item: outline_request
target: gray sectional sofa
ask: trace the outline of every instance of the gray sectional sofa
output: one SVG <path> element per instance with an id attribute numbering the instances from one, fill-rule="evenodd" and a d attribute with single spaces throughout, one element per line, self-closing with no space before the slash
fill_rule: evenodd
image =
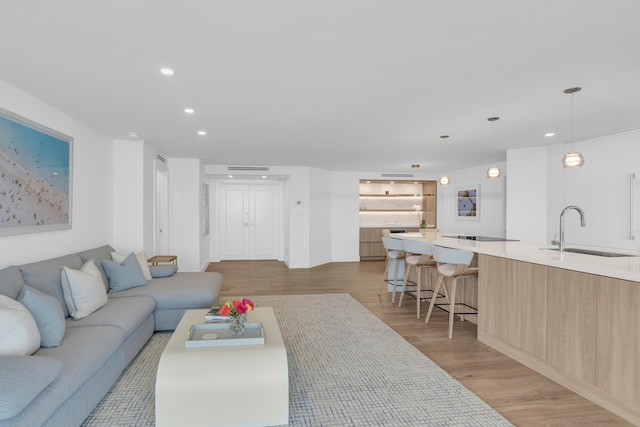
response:
<path id="1" fill-rule="evenodd" d="M 109 245 L 53 259 L 17 266 L 13 266 L 0 270 L 0 293 L 17 301 L 25 285 L 56 298 L 66 316 L 64 334 L 60 345 L 37 350 L 33 355 L 0 357 L 0 426 L 69 426 L 80 425 L 96 406 L 155 331 L 174 330 L 186 309 L 205 308 L 217 303 L 223 278 L 219 273 L 201 272 L 179 272 L 169 277 L 150 279 L 148 284 L 108 295 L 108 304 L 81 320 L 71 318 L 64 299 L 61 281 L 61 266 L 80 269 L 87 260 L 94 259 L 108 288 L 109 280 L 101 266 L 102 259 L 110 260 L 113 249 Z"/>

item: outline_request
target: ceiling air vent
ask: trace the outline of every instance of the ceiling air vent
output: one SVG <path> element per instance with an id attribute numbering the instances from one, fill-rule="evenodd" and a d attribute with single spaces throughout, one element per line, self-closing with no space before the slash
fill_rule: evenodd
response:
<path id="1" fill-rule="evenodd" d="M 253 166 L 228 166 L 228 170 L 231 171 L 269 171 L 269 167 Z"/>
<path id="2" fill-rule="evenodd" d="M 157 155 L 157 160 L 158 160 L 163 163 L 166 163 L 166 159 L 163 157 L 159 155 Z"/>
<path id="3" fill-rule="evenodd" d="M 383 173 L 382 172 L 381 177 L 392 178 L 413 178 L 414 176 L 414 174 L 405 173 L 391 174 L 387 173 Z"/>

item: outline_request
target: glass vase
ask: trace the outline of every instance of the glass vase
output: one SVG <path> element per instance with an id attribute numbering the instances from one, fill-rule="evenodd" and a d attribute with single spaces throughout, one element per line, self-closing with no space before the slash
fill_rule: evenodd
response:
<path id="1" fill-rule="evenodd" d="M 237 317 L 232 317 L 232 320 L 230 324 L 230 331 L 232 335 L 240 335 L 244 333 L 245 329 L 246 314 L 245 316 L 244 314 Z"/>

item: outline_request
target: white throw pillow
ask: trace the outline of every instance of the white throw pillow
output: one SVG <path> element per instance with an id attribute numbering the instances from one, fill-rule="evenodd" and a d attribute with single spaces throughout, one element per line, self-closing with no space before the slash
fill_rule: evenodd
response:
<path id="1" fill-rule="evenodd" d="M 150 280 L 153 278 L 151 274 L 145 251 L 141 251 L 136 254 L 136 258 L 143 274 L 145 280 Z M 121 264 L 126 259 L 128 255 L 123 255 L 116 252 L 111 252 L 112 261 L 117 262 L 115 263 Z"/>
<path id="2" fill-rule="evenodd" d="M 21 356 L 30 355 L 40 348 L 40 334 L 36 323 L 33 317 L 26 307 L 19 302 L 4 295 L 0 295 L 0 356 Z"/>
<path id="3" fill-rule="evenodd" d="M 70 315 L 76 320 L 82 319 L 107 304 L 108 300 L 101 273 L 92 260 L 88 260 L 79 271 L 68 267 L 62 267 L 61 282 L 64 296 Z"/>

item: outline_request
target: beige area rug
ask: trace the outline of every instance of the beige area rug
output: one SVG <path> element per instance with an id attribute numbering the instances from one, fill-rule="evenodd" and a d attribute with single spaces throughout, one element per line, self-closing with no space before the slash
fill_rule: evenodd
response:
<path id="1" fill-rule="evenodd" d="M 348 294 L 327 294 L 323 295 L 262 296 L 252 297 L 257 306 L 273 306 L 287 348 L 290 385 L 290 426 L 507 426 L 511 424 L 474 394 L 425 356 Z M 167 331 L 155 334 L 102 401 L 85 422 L 84 426 L 154 426 L 154 394 L 156 369 L 161 353 L 171 334 Z"/>

